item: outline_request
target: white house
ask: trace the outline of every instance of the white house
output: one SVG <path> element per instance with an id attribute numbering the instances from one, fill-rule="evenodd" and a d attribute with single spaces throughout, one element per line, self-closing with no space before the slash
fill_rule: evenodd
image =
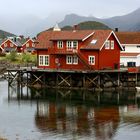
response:
<path id="1" fill-rule="evenodd" d="M 121 53 L 120 56 L 120 63 L 124 65 L 125 66 L 131 67 L 135 66 L 139 67 L 140 65 L 140 32 L 116 32 L 116 34 L 120 42 L 124 49 Z"/>

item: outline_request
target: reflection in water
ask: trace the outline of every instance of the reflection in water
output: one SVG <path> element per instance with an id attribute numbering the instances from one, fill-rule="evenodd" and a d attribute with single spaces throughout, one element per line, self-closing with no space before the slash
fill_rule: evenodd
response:
<path id="1" fill-rule="evenodd" d="M 102 139 L 111 139 L 117 129 L 119 122 L 119 108 L 117 107 L 110 107 L 106 108 L 102 107 L 98 107 L 97 109 L 94 109 L 94 107 L 81 106 L 77 105 L 71 106 L 61 103 L 63 104 L 52 103 L 52 102 L 47 103 L 41 102 L 39 101 L 37 105 L 37 112 L 35 116 L 35 122 L 37 127 L 43 132 L 47 131 L 51 131 L 55 133 L 65 133 L 70 134 L 68 133 L 76 134 L 80 136 L 89 136 L 93 135 L 97 138 Z"/>
<path id="2" fill-rule="evenodd" d="M 9 102 L 17 98 L 18 100 L 29 99 L 33 100 L 36 99 L 37 104 L 34 122 L 39 132 L 43 134 L 47 134 L 48 133 L 52 135 L 57 136 L 61 139 L 60 133 L 66 136 L 65 139 L 90 139 L 90 138 L 98 140 L 106 140 L 113 139 L 116 137 L 119 127 L 121 121 L 126 122 L 132 123 L 130 107 L 134 107 L 139 108 L 138 104 L 137 104 L 139 100 L 134 92 L 128 92 L 125 95 L 124 92 L 113 92 L 115 93 L 101 92 L 95 93 L 92 91 L 88 91 L 66 90 L 59 90 L 45 89 L 39 90 L 33 89 L 27 90 L 26 88 L 22 90 L 22 93 L 17 93 L 20 95 L 13 95 L 13 93 L 9 93 Z M 140 119 L 137 121 L 140 122 Z M 24 94 L 28 92 L 28 94 Z"/>

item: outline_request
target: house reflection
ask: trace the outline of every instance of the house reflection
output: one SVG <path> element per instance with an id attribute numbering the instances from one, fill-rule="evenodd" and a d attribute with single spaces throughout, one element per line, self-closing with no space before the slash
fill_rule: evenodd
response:
<path id="1" fill-rule="evenodd" d="M 37 105 L 37 111 L 35 117 L 35 122 L 38 129 L 43 132 L 67 133 L 69 134 L 70 133 L 80 135 L 87 135 L 85 136 L 93 135 L 98 138 L 101 139 L 111 139 L 114 135 L 117 130 L 118 125 L 120 120 L 119 115 L 119 108 L 117 107 L 98 107 L 100 108 L 95 107 L 91 107 L 83 105 L 76 105 L 72 106 L 65 104 L 61 103 L 61 104 L 49 102 L 50 103 L 42 102 L 38 102 Z"/>
<path id="2" fill-rule="evenodd" d="M 98 110 L 97 108 L 93 111 L 95 111 L 94 115 L 95 123 L 95 134 L 97 138 L 98 136 L 98 139 L 102 140 L 106 140 L 111 139 L 117 130 L 117 128 L 119 124 L 120 119 L 119 112 L 119 108 L 117 107 L 102 107 L 104 108 L 99 108 Z"/>

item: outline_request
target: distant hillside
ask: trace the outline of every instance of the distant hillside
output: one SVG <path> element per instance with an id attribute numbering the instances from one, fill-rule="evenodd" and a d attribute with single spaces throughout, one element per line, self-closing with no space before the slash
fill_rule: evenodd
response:
<path id="1" fill-rule="evenodd" d="M 4 38 L 8 37 L 17 36 L 13 34 L 2 30 L 0 30 L 0 38 L 4 39 Z"/>
<path id="2" fill-rule="evenodd" d="M 110 29 L 112 28 L 110 28 L 106 25 L 102 23 L 94 21 L 85 21 L 87 22 L 82 22 L 78 24 L 77 23 L 77 28 L 80 30 L 92 30 L 93 29 L 94 30 L 101 29 L 105 30 Z M 63 30 L 70 29 L 70 27 L 71 27 L 72 30 L 73 28 L 74 27 L 69 26 L 66 26 L 61 29 Z"/>
<path id="3" fill-rule="evenodd" d="M 92 17 L 81 16 L 74 14 L 70 14 L 65 16 L 64 20 L 59 23 L 59 26 L 62 27 L 67 26 L 65 25 L 69 26 L 72 26 L 81 22 L 90 21 L 95 21 L 100 22 L 105 24 L 111 28 L 113 29 L 118 28 L 120 29 L 118 30 L 125 31 L 140 31 L 140 17 L 139 19 L 140 12 L 140 8 L 138 8 L 138 9 L 126 15 L 113 17 L 112 18 L 108 18 L 104 19 L 94 17 L 90 16 Z"/>
<path id="4" fill-rule="evenodd" d="M 77 25 L 77 29 L 80 30 L 91 30 L 104 29 L 102 30 L 112 29 L 110 28 L 106 25 L 102 23 L 94 21 L 85 21 L 87 22 L 82 22 L 78 24 Z M 72 30 L 73 28 L 73 26 L 65 26 L 60 29 L 64 30 Z M 51 30 L 54 28 L 51 28 L 47 30 Z"/>

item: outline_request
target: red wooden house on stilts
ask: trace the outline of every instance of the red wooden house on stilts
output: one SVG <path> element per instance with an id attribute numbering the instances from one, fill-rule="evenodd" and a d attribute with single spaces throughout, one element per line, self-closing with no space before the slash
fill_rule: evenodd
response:
<path id="1" fill-rule="evenodd" d="M 37 38 L 38 43 L 36 47 L 38 60 L 38 68 L 51 69 L 75 70 L 92 70 L 115 69 L 119 69 L 120 61 L 120 50 L 124 50 L 123 49 L 120 43 L 115 34 L 112 30 L 78 30 L 68 31 L 55 30 L 51 31 L 45 31 L 39 34 Z"/>

